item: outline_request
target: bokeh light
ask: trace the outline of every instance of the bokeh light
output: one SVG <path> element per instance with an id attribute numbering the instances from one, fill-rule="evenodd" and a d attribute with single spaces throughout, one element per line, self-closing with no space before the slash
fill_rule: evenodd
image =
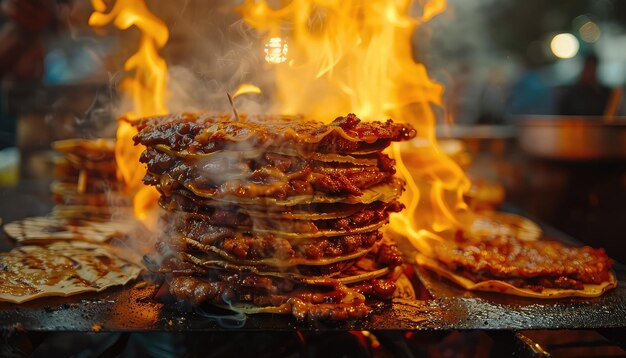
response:
<path id="1" fill-rule="evenodd" d="M 591 21 L 587 21 L 580 27 L 579 32 L 580 36 L 582 40 L 588 43 L 595 43 L 599 39 L 601 35 L 601 31 L 599 27 L 596 23 Z"/>
<path id="2" fill-rule="evenodd" d="M 562 33 L 557 35 L 551 40 L 550 47 L 552 52 L 556 57 L 564 59 L 573 58 L 578 52 L 580 45 L 576 37 L 570 33 Z"/>

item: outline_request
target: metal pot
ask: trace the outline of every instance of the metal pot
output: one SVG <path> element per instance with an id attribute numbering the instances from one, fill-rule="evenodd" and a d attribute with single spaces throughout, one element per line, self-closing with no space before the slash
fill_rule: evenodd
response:
<path id="1" fill-rule="evenodd" d="M 518 140 L 521 148 L 530 155 L 543 158 L 564 160 L 626 159 L 626 117 L 594 117 L 572 116 L 527 116 L 518 118 Z"/>

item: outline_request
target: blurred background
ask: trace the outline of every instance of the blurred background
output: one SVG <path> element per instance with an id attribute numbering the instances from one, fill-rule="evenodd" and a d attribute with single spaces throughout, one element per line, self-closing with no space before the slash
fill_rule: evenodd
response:
<path id="1" fill-rule="evenodd" d="M 415 59 L 426 64 L 432 78 L 445 85 L 444 107 L 437 110 L 442 148 L 463 166 L 476 184 L 467 199 L 474 202 L 504 199 L 510 210 L 520 210 L 591 245 L 605 247 L 612 257 L 626 262 L 626 208 L 626 100 L 621 99 L 626 76 L 626 2 L 618 0 L 449 0 L 447 10 L 417 30 L 414 37 Z M 114 137 L 116 118 L 128 108 L 118 92 L 125 60 L 136 50 L 139 34 L 131 30 L 122 32 L 112 28 L 94 30 L 86 23 L 93 10 L 89 0 L 1 0 L 0 23 L 0 185 L 9 186 L 35 178 L 40 179 L 52 176 L 50 142 L 67 137 Z M 160 52 L 169 64 L 169 110 L 224 110 L 228 105 L 223 94 L 244 82 L 262 84 L 268 81 L 263 49 L 256 34 L 242 23 L 233 9 L 240 1 L 153 0 L 146 3 L 167 25 L 171 35 L 168 44 Z M 242 103 L 243 110 L 264 110 L 264 102 Z"/>

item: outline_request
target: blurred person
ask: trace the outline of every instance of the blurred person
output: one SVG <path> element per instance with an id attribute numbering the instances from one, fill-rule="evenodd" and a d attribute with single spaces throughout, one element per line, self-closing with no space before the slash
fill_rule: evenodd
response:
<path id="1" fill-rule="evenodd" d="M 479 102 L 480 109 L 476 124 L 494 125 L 503 124 L 504 120 L 508 87 L 507 80 L 507 76 L 504 69 L 499 66 L 491 66 L 487 76 L 485 84 L 480 93 Z"/>
<path id="2" fill-rule="evenodd" d="M 53 14 L 49 2 L 45 4 L 28 0 L 5 0 L 0 3 L 0 12 L 4 19 L 0 32 L 0 80 L 4 83 L 0 90 L 0 149 L 15 145 L 16 119 L 7 112 L 6 97 L 3 92 L 8 86 L 7 82 L 27 82 L 40 80 L 43 74 L 43 47 L 42 32 L 52 22 Z"/>
<path id="3" fill-rule="evenodd" d="M 565 89 L 565 91 L 559 103 L 559 114 L 566 115 L 600 116 L 604 114 L 611 94 L 611 89 L 600 83 L 597 74 L 597 70 L 599 63 L 599 58 L 594 54 L 590 54 L 585 57 L 583 68 L 579 80 L 573 85 Z"/>
<path id="4" fill-rule="evenodd" d="M 0 79 L 18 81 L 39 81 L 43 75 L 44 36 L 61 22 L 60 16 L 61 12 L 57 3 L 53 0 L 3 0 L 0 4 L 0 12 L 4 18 L 5 22 L 0 30 Z"/>
<path id="5" fill-rule="evenodd" d="M 534 56 L 528 55 L 525 60 L 525 66 L 521 73 L 512 86 L 508 105 L 510 114 L 515 115 L 546 115 L 553 114 L 554 110 L 554 100 L 553 89 L 549 86 L 546 72 L 541 65 L 540 60 Z"/>
<path id="6" fill-rule="evenodd" d="M 44 58 L 45 52 L 44 39 L 47 34 L 62 27 L 69 3 L 68 1 L 40 0 L 1 0 L 0 5 L 0 81 L 2 85 L 0 89 L 0 148 L 11 146 L 15 145 L 15 118 L 8 113 L 5 92 L 12 87 L 27 83 L 40 83 L 44 74 Z"/>
<path id="7" fill-rule="evenodd" d="M 445 85 L 448 113 L 452 122 L 462 125 L 466 125 L 475 124 L 479 111 L 479 101 L 481 90 L 474 68 L 467 62 L 462 63 L 458 69 L 446 77 L 445 81 L 441 81 L 441 77 L 436 79 L 440 81 Z"/>

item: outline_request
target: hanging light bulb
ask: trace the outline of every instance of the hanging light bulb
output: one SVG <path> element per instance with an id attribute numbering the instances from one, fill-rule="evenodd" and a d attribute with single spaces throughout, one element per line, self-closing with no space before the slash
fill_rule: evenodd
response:
<path id="1" fill-rule="evenodd" d="M 271 37 L 265 45 L 265 50 L 264 48 L 265 56 L 265 60 L 269 63 L 277 64 L 285 62 L 287 60 L 288 46 L 285 40 L 279 37 Z"/>

